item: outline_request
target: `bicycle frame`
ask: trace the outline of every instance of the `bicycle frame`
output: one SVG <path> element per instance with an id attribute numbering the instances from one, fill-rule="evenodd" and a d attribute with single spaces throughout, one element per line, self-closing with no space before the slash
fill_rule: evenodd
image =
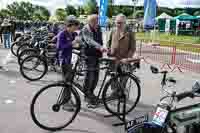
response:
<path id="1" fill-rule="evenodd" d="M 83 85 L 82 87 L 79 83 L 75 83 L 74 80 L 76 73 L 77 73 L 76 70 L 78 66 L 80 60 L 78 60 L 75 64 L 75 66 L 73 70 L 74 72 L 73 71 L 73 76 L 71 82 L 79 91 L 80 93 L 81 91 L 82 95 L 85 95 L 83 89 L 84 91 L 83 87 Z M 105 70 L 106 69 L 105 75 L 103 79 L 102 83 L 98 92 L 97 98 L 100 99 L 100 96 L 103 90 L 103 88 L 106 82 L 107 78 L 109 74 L 109 67 L 104 67 L 96 69 L 99 70 Z M 86 70 L 88 69 L 80 71 L 81 72 L 91 71 L 95 71 L 95 69 L 93 70 Z"/>

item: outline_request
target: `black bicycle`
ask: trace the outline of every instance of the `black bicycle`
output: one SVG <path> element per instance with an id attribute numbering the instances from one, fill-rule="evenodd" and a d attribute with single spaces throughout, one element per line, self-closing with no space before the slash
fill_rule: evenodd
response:
<path id="1" fill-rule="evenodd" d="M 20 65 L 20 72 L 24 78 L 28 79 L 26 80 L 34 81 L 39 80 L 44 77 L 44 76 L 48 71 L 49 70 L 48 66 L 50 66 L 56 72 L 61 72 L 60 66 L 56 56 L 56 48 L 52 47 L 49 46 L 47 41 L 41 41 L 43 42 L 39 42 L 39 50 L 37 51 L 32 49 L 28 49 L 24 51 L 25 58 L 23 59 L 19 65 Z M 26 52 L 29 52 L 30 55 L 26 56 L 27 54 Z M 23 54 L 22 52 L 21 54 Z"/>
<path id="2" fill-rule="evenodd" d="M 42 128 L 46 130 L 54 131 L 63 129 L 71 123 L 75 118 L 79 112 L 81 108 L 81 102 L 79 93 L 84 95 L 83 87 L 78 83 L 74 82 L 74 78 L 80 71 L 77 71 L 77 67 L 79 63 L 79 59 L 74 66 L 71 72 L 72 76 L 70 80 L 51 84 L 44 87 L 36 93 L 31 103 L 31 107 L 30 109 L 32 118 L 35 124 Z M 115 115 L 119 115 L 126 114 L 133 110 L 137 104 L 140 98 L 140 82 L 138 78 L 130 72 L 125 72 L 123 71 L 114 73 L 110 68 L 110 64 L 114 62 L 116 59 L 108 58 L 100 58 L 101 65 L 100 70 L 105 70 L 105 75 L 103 79 L 103 82 L 97 94 L 98 99 L 95 106 L 91 106 L 88 104 L 88 108 L 96 108 L 100 107 L 104 105 L 107 111 Z M 62 111 L 62 107 L 66 105 L 65 104 L 70 102 L 65 100 L 65 95 L 66 89 L 69 89 L 71 92 L 71 98 L 70 100 L 73 104 L 73 111 L 68 111 L 64 110 L 64 114 Z M 111 96 L 113 83 L 118 94 L 114 97 Z M 141 59 L 132 59 L 131 62 L 139 62 Z M 95 70 L 90 70 L 86 69 L 81 71 L 94 71 Z M 43 108 L 47 109 L 44 111 L 39 111 Z M 123 108 L 126 103 L 126 110 Z M 122 82 L 125 78 L 127 80 L 122 83 Z M 51 120 L 52 115 L 55 117 Z M 137 86 L 133 87 L 133 85 L 134 84 Z M 43 94 L 46 97 L 42 97 Z M 84 56 L 80 58 L 85 58 Z M 37 105 L 39 102 L 39 106 Z"/>
<path id="3" fill-rule="evenodd" d="M 191 91 L 188 91 L 178 94 L 175 91 L 171 92 L 167 89 L 162 89 L 168 94 L 160 99 L 160 104 L 157 105 L 156 109 L 151 121 L 147 121 L 139 123 L 140 124 L 133 125 L 128 129 L 128 133 L 147 133 L 145 132 L 152 133 L 178 133 L 177 129 L 180 127 L 186 127 L 197 124 L 197 126 L 200 122 L 200 103 L 180 108 L 176 108 L 174 105 L 174 102 L 178 102 L 188 97 L 191 98 L 199 97 L 200 95 L 200 83 L 196 82 L 193 86 Z M 155 67 L 151 66 L 151 71 L 156 74 L 159 73 L 163 74 L 163 78 L 161 84 L 163 88 L 169 82 L 175 85 L 176 81 L 173 77 L 172 79 L 171 77 L 167 78 L 167 71 L 163 71 L 159 72 L 159 70 Z M 182 133 L 191 133 L 187 131 L 185 131 L 179 131 Z M 129 127 L 131 123 L 129 121 Z"/>

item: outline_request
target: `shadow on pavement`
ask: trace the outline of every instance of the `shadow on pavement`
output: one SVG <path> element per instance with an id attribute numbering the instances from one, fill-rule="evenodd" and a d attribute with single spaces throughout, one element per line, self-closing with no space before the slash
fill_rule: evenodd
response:
<path id="1" fill-rule="evenodd" d="M 70 132 L 68 131 L 76 133 L 78 133 L 76 132 L 81 133 L 97 133 L 95 132 L 94 132 L 82 129 L 64 129 L 60 131 L 58 131 L 56 132 L 58 133 L 62 131 L 63 131 Z M 50 133 L 50 132 L 49 131 L 49 133 Z"/>
<path id="2" fill-rule="evenodd" d="M 21 76 L 19 72 L 11 70 L 5 71 L 0 69 L 0 74 L 6 77 L 10 77 L 19 78 L 17 77 Z"/>

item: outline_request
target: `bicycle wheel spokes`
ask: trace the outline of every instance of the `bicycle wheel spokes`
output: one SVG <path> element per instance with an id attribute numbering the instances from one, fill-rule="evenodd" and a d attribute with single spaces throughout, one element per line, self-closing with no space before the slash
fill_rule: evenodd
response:
<path id="1" fill-rule="evenodd" d="M 127 113 L 133 110 L 138 102 L 140 97 L 140 86 L 136 79 L 132 76 L 128 74 L 124 74 L 112 79 L 106 84 L 103 94 L 103 98 L 104 104 L 107 110 L 111 113 L 118 114 L 116 115 L 123 114 L 124 112 L 124 104 L 126 104 L 126 107 L 125 112 Z M 115 93 L 112 92 L 116 91 L 115 92 Z M 126 102 L 125 100 L 126 98 Z"/>
<path id="2" fill-rule="evenodd" d="M 18 63 L 21 64 L 21 63 L 26 57 L 39 53 L 34 49 L 27 49 L 29 50 L 25 50 L 19 55 L 18 59 Z"/>
<path id="3" fill-rule="evenodd" d="M 46 73 L 48 68 L 47 69 L 47 65 L 45 61 L 43 60 L 38 56 L 28 56 L 28 57 L 24 59 L 20 65 L 20 71 L 23 76 L 27 79 L 32 81 L 37 80 L 38 80 L 43 77 Z"/>
<path id="4" fill-rule="evenodd" d="M 79 111 L 80 107 L 80 102 L 75 93 L 73 92 L 69 95 L 71 98 L 66 100 L 66 94 L 62 94 L 65 92 L 65 93 L 70 90 L 69 89 L 62 85 L 50 85 L 38 93 L 34 98 L 31 105 L 31 111 L 32 117 L 35 123 L 39 126 L 44 129 L 53 131 L 62 129 L 72 122 Z"/>

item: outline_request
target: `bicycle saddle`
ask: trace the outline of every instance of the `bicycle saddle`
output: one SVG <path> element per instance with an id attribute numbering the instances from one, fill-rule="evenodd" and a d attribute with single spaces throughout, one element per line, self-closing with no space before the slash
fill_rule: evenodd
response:
<path id="1" fill-rule="evenodd" d="M 177 81 L 172 77 L 170 77 L 166 80 L 172 83 L 176 84 Z"/>

